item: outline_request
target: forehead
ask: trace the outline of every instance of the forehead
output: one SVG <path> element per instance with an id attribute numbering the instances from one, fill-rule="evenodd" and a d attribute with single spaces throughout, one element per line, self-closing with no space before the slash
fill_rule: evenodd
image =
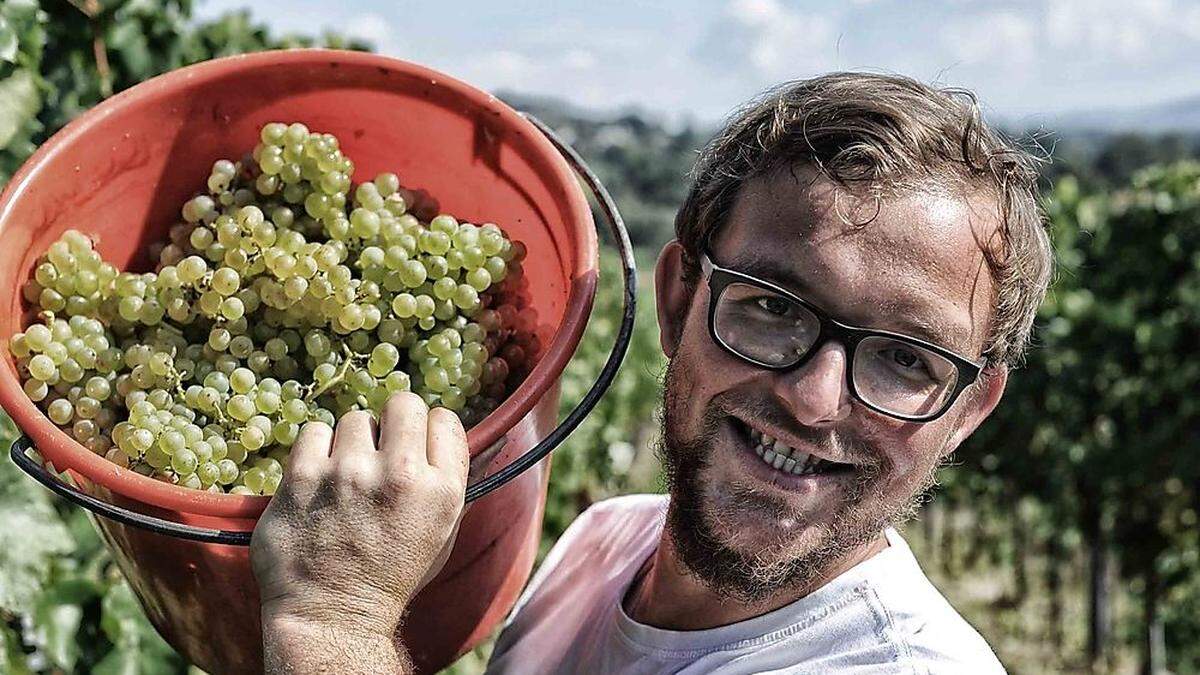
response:
<path id="1" fill-rule="evenodd" d="M 907 333 L 973 356 L 981 351 L 991 316 L 993 285 L 982 248 L 994 238 L 999 221 L 994 200 L 981 195 L 967 195 L 948 190 L 908 192 L 876 200 L 871 197 L 859 198 L 839 189 L 810 169 L 782 169 L 751 180 L 742 187 L 728 220 L 711 246 L 717 264 L 770 280 L 791 289 L 846 323 Z"/>

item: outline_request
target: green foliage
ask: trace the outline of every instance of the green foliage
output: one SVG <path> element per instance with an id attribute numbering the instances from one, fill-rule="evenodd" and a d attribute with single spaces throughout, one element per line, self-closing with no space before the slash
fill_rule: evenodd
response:
<path id="1" fill-rule="evenodd" d="M 631 113 L 600 117 L 572 109 L 560 102 L 542 100 L 513 94 L 502 94 L 502 98 L 515 108 L 534 114 L 551 126 L 584 157 L 614 197 L 628 228 L 632 243 L 641 250 L 655 255 L 672 236 L 675 214 L 686 195 L 689 184 L 687 177 L 699 150 L 709 138 L 710 130 L 688 126 L 672 129 L 648 116 Z"/>
<path id="2" fill-rule="evenodd" d="M 43 106 L 43 88 L 39 68 L 46 39 L 45 28 L 47 17 L 33 0 L 9 0 L 0 5 L 0 187 L 36 146 L 35 139 L 43 128 L 37 117 Z"/>
<path id="3" fill-rule="evenodd" d="M 650 486 L 652 478 L 637 468 L 647 466 L 648 443 L 655 409 L 659 401 L 658 377 L 666 363 L 659 345 L 650 278 L 648 274 L 641 279 L 634 333 L 626 358 L 611 387 L 592 412 L 569 438 L 553 453 L 552 470 L 543 527 L 543 553 L 584 508 L 598 500 Z M 573 409 L 592 385 L 610 352 L 620 326 L 622 293 L 621 270 L 615 254 L 602 255 L 601 277 L 592 317 L 574 357 L 562 377 L 560 419 Z"/>
<path id="4" fill-rule="evenodd" d="M 153 630 L 84 512 L 60 503 L 39 485 L 28 479 L 7 459 L 0 463 L 0 673 L 55 672 L 127 673 L 149 675 L 182 673 L 186 665 Z M 5 415 L 0 430 L 0 445 L 7 449 L 17 433 Z"/>
<path id="5" fill-rule="evenodd" d="M 1117 553 L 1123 578 L 1146 600 L 1196 605 L 1194 582 L 1198 572 L 1195 531 L 1200 487 L 1200 407 L 1194 393 L 1200 390 L 1200 365 L 1193 355 L 1200 330 L 1200 187 L 1200 163 L 1184 162 L 1143 169 L 1125 189 L 1091 193 L 1070 177 L 1060 179 L 1046 203 L 1061 268 L 1059 276 L 1039 316 L 1038 344 L 1024 369 L 1011 375 L 1005 401 L 964 452 L 982 454 L 980 466 L 948 474 L 948 496 L 1002 515 L 1014 496 L 1037 499 L 1046 521 L 1055 525 L 1038 536 L 1065 538 L 1075 532 Z M 1197 662 L 1195 613 L 1166 613 L 1169 652 L 1174 663 Z M 1153 617 L 1130 615 L 1135 634 Z"/>
<path id="6" fill-rule="evenodd" d="M 70 552 L 74 548 L 71 535 L 63 523 L 50 500 L 50 493 L 28 480 L 6 459 L 0 469 L 0 523 L 5 524 L 0 530 L 0 610 L 16 613 L 27 613 L 32 611 L 43 592 L 52 564 L 56 558 Z M 11 421 L 6 417 L 0 417 L 0 441 L 6 449 L 15 435 Z M 32 532 L 38 533 L 37 537 L 29 537 Z"/>

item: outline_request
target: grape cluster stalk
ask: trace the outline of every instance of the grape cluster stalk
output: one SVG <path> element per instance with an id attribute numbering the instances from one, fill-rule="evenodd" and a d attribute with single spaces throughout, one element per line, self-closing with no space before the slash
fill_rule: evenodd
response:
<path id="1" fill-rule="evenodd" d="M 368 182 L 352 185 L 354 166 L 333 135 L 313 132 L 301 123 L 270 123 L 261 128 L 260 142 L 242 161 L 216 160 L 203 190 L 184 204 L 167 240 L 150 246 L 155 272 L 122 272 L 101 258 L 91 237 L 71 229 L 49 246 L 23 291 L 36 317 L 9 341 L 28 397 L 78 442 L 117 465 L 177 485 L 216 492 L 273 495 L 280 481 L 291 445 L 306 421 L 332 423 L 350 409 L 380 410 L 393 393 L 409 391 L 459 414 L 468 427 L 486 416 L 527 372 L 529 357 L 540 349 L 522 267 L 526 248 L 489 222 L 478 226 L 430 209 L 421 193 L 403 188 L 397 175 L 384 172 Z"/>

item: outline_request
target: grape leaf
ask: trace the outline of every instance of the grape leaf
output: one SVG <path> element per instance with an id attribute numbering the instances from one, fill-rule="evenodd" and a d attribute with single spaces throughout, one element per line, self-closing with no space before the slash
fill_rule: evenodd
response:
<path id="1" fill-rule="evenodd" d="M 50 493 L 23 475 L 6 457 L 0 464 L 0 538 L 0 609 L 21 613 L 31 611 L 46 579 L 54 558 L 72 552 L 75 545 L 70 533 L 51 504 Z M 0 444 L 6 452 L 13 437 L 11 433 L 0 432 Z M 1 416 L 7 427 L 11 428 L 6 416 Z"/>
<path id="2" fill-rule="evenodd" d="M 83 610 L 81 606 L 67 602 L 57 602 L 52 593 L 48 593 L 39 604 L 33 615 L 36 641 L 54 664 L 69 672 L 73 670 L 80 653 L 76 638 L 83 615 Z"/>
<path id="3" fill-rule="evenodd" d="M 95 669 L 95 673 L 139 673 L 143 675 L 173 674 L 178 672 L 184 665 L 183 661 L 158 634 L 146 618 L 136 597 L 126 582 L 122 580 L 112 585 L 101 602 L 101 627 L 105 634 L 116 647 Z M 129 671 L 130 655 L 134 657 L 134 669 Z"/>
<path id="4" fill-rule="evenodd" d="M 97 663 L 92 671 L 94 675 L 140 675 L 141 671 L 139 667 L 140 655 L 135 649 L 124 647 L 117 647 L 112 650 L 102 659 Z"/>
<path id="5" fill-rule="evenodd" d="M 0 673 L 5 673 L 11 675 L 29 675 L 30 673 L 25 655 L 21 649 L 21 637 L 5 623 L 0 623 Z"/>
<path id="6" fill-rule="evenodd" d="M 15 29 L 4 15 L 0 15 L 0 61 L 15 62 L 18 48 L 18 37 Z"/>
<path id="7" fill-rule="evenodd" d="M 0 82 L 0 148 L 6 147 L 25 123 L 36 115 L 40 108 L 41 102 L 35 83 L 34 75 L 28 69 L 18 69 L 11 75 Z"/>

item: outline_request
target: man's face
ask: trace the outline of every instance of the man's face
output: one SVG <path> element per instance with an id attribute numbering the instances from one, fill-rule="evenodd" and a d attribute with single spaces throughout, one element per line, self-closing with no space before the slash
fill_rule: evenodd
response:
<path id="1" fill-rule="evenodd" d="M 811 585 L 847 554 L 869 543 L 885 527 L 906 517 L 931 483 L 937 466 L 992 410 L 1004 388 L 1004 371 L 985 372 L 940 419 L 923 424 L 905 422 L 871 411 L 852 398 L 846 386 L 847 357 L 844 345 L 829 341 L 800 368 L 787 372 L 766 371 L 729 353 L 711 339 L 707 323 L 709 291 L 703 278 L 691 293 L 680 279 L 679 246 L 669 245 L 659 262 L 657 289 L 664 347 L 670 357 L 664 400 L 662 453 L 673 497 L 667 523 L 681 560 L 713 589 L 751 602 L 762 600 L 778 590 L 793 590 Z M 898 332 L 930 341 L 974 360 L 981 352 L 991 312 L 992 283 L 981 248 L 996 232 L 995 203 L 984 198 L 916 193 L 886 198 L 871 223 L 857 226 L 877 212 L 874 200 L 856 200 L 808 170 L 780 170 L 746 183 L 710 252 L 715 264 L 773 282 L 805 298 L 842 323 Z M 764 433 L 796 456 L 806 453 L 837 464 L 831 472 L 801 476 L 770 466 L 759 453 Z"/>

